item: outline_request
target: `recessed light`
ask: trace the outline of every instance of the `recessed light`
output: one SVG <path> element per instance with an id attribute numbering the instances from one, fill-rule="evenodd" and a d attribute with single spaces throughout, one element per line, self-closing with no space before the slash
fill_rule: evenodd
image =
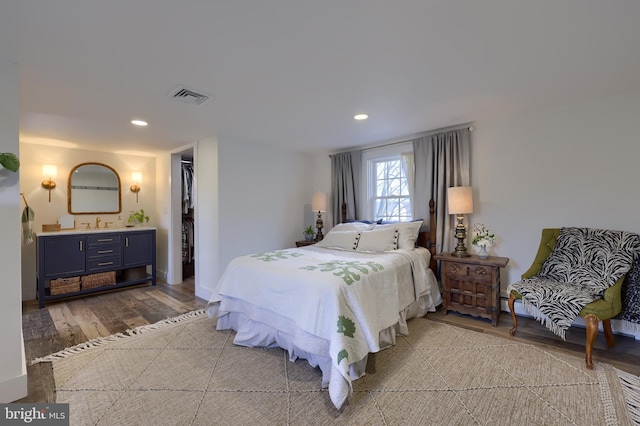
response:
<path id="1" fill-rule="evenodd" d="M 359 120 L 366 120 L 368 117 L 368 115 L 363 113 L 359 114 L 356 114 L 354 117 L 354 119 Z"/>
<path id="2" fill-rule="evenodd" d="M 131 123 L 137 126 L 146 126 L 149 124 L 145 121 L 141 120 L 132 120 Z"/>

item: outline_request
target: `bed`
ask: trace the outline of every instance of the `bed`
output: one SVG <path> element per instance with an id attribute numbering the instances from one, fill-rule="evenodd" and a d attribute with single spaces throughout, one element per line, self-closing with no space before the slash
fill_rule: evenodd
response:
<path id="1" fill-rule="evenodd" d="M 328 389 L 331 400 L 337 409 L 341 408 L 352 392 L 352 382 L 364 375 L 368 355 L 395 345 L 397 334 L 408 335 L 407 320 L 433 312 L 442 301 L 435 273 L 435 237 L 428 232 L 420 232 L 423 221 L 382 224 L 373 224 L 346 221 L 343 214 L 342 221 L 328 232 L 323 240 L 313 245 L 238 257 L 230 262 L 220 279 L 206 307 L 209 317 L 217 319 L 217 330 L 236 330 L 234 344 L 253 347 L 278 347 L 288 350 L 289 360 L 304 359 L 322 372 L 322 386 Z M 430 204 L 429 229 L 435 229 L 433 200 Z"/>

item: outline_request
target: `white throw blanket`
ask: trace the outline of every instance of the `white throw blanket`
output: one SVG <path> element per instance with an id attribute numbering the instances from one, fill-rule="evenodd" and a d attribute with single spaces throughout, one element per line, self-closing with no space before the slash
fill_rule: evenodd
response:
<path id="1" fill-rule="evenodd" d="M 228 265 L 210 301 L 208 310 L 210 315 L 221 317 L 234 310 L 235 299 L 275 313 L 272 327 L 277 328 L 278 317 L 288 318 L 308 334 L 324 339 L 329 345 L 329 354 L 320 352 L 327 350 L 318 347 L 317 340 L 305 339 L 304 333 L 294 337 L 294 346 L 313 354 L 330 356 L 332 363 L 329 391 L 333 404 L 340 409 L 352 391 L 349 365 L 380 349 L 379 332 L 398 323 L 399 312 L 416 300 L 416 295 L 426 293 L 428 261 L 423 250 L 398 250 L 393 252 L 369 254 L 306 247 L 244 256 L 235 259 Z M 243 312 L 250 317 L 252 312 Z"/>

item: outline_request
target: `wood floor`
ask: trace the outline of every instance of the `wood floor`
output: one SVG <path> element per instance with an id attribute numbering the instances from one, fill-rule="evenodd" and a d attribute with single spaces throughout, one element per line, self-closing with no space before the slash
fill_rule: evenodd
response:
<path id="1" fill-rule="evenodd" d="M 94 338 L 107 336 L 143 325 L 150 324 L 194 310 L 204 308 L 207 301 L 194 296 L 194 279 L 189 279 L 180 284 L 172 285 L 158 282 L 157 286 L 145 285 L 79 298 L 47 303 L 45 308 L 39 310 L 37 301 L 23 302 L 23 313 L 22 317 L 28 380 L 28 396 L 16 402 L 44 403 L 55 401 L 53 376 L 51 363 L 40 363 L 29 367 L 30 360 L 53 353 Z"/>
<path id="2" fill-rule="evenodd" d="M 159 283 L 155 287 L 148 285 L 86 297 L 50 303 L 43 309 L 39 309 L 36 301 L 24 302 L 23 307 L 23 330 L 27 363 L 36 358 L 50 354 L 97 337 L 103 337 L 143 325 L 149 324 L 193 310 L 203 308 L 207 301 L 195 297 L 193 278 L 177 285 Z M 510 313 L 503 312 L 497 327 L 492 327 L 489 321 L 452 313 L 445 315 L 440 311 L 426 315 L 429 320 L 443 322 L 489 334 L 553 349 L 584 358 L 585 329 L 573 326 L 567 334 L 567 340 L 563 342 L 534 319 L 518 317 L 518 331 L 515 337 L 508 335 L 512 324 Z M 616 335 L 616 347 L 608 349 L 603 334 L 599 333 L 593 353 L 594 362 L 603 361 L 636 375 L 640 375 L 640 342 L 630 337 Z M 55 402 L 53 375 L 50 362 L 28 366 L 28 396 L 16 402 Z"/>

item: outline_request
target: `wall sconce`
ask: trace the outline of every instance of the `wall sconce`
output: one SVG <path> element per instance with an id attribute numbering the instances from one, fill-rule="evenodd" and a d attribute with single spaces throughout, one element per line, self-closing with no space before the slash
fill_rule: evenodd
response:
<path id="1" fill-rule="evenodd" d="M 57 165 L 49 165 L 45 164 L 42 168 L 42 176 L 46 179 L 42 181 L 42 186 L 49 191 L 48 200 L 51 203 L 51 189 L 56 188 L 56 183 L 54 180 L 57 176 Z"/>
<path id="2" fill-rule="evenodd" d="M 138 194 L 141 188 L 140 185 L 142 181 L 142 173 L 140 172 L 132 172 L 132 179 L 133 183 L 130 188 L 132 192 L 136 193 L 136 203 L 138 203 Z"/>
<path id="3" fill-rule="evenodd" d="M 312 210 L 318 214 L 316 225 L 317 231 L 315 241 L 317 242 L 323 239 L 322 227 L 323 229 L 323 221 L 321 216 L 321 212 L 326 212 L 327 206 L 327 194 L 323 192 L 318 191 L 313 193 L 312 198 Z"/>
<path id="4" fill-rule="evenodd" d="M 458 240 L 457 245 L 452 255 L 458 257 L 466 257 L 470 256 L 464 244 L 466 237 L 466 229 L 463 223 L 464 218 L 463 215 L 466 214 L 473 213 L 473 207 L 472 188 L 467 186 L 462 186 L 458 187 L 449 187 L 447 192 L 448 210 L 449 214 L 457 214 L 457 222 L 455 230 L 455 238 Z"/>

